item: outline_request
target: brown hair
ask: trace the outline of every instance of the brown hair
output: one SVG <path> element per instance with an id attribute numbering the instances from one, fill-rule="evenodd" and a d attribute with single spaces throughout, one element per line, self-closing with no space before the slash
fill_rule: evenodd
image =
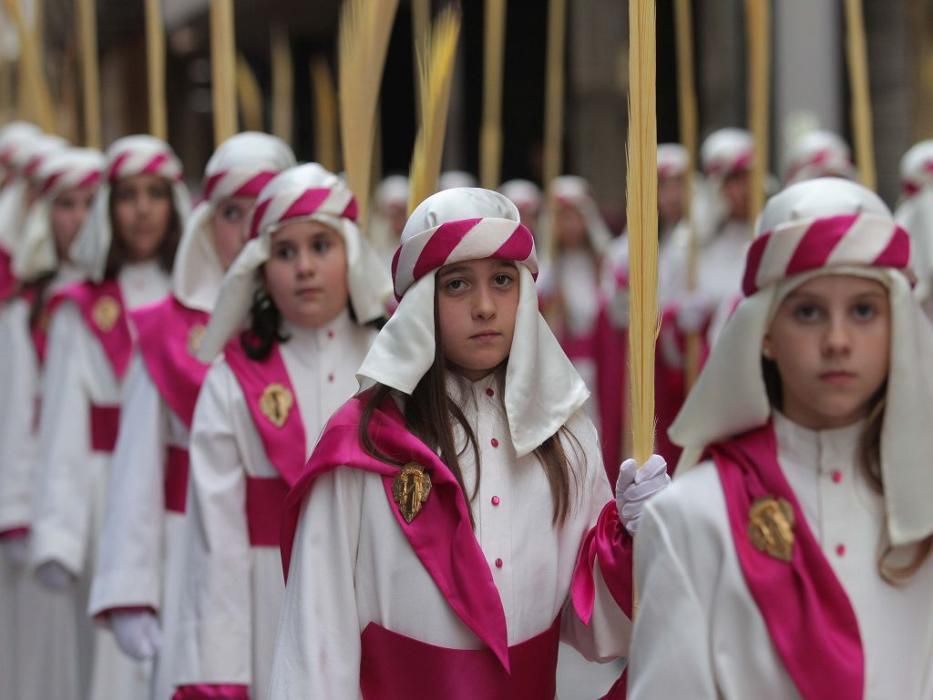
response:
<path id="1" fill-rule="evenodd" d="M 887 386 L 885 383 L 869 400 L 869 409 L 858 442 L 858 460 L 862 473 L 873 490 L 882 495 L 884 494 L 884 486 L 881 465 L 882 432 L 885 414 L 885 398 Z M 907 583 L 924 564 L 933 551 L 933 534 L 912 546 L 914 550 L 912 559 L 906 564 L 900 565 L 893 563 L 892 559 L 904 554 L 905 548 L 895 548 L 885 539 L 878 557 L 878 571 L 883 580 L 892 585 L 902 585 Z M 774 361 L 762 357 L 762 371 L 770 403 L 780 410 L 783 405 L 783 397 L 779 372 Z"/>
<path id="2" fill-rule="evenodd" d="M 478 493 L 481 475 L 480 456 L 476 436 L 462 410 L 447 392 L 447 369 L 439 337 L 435 349 L 435 358 L 433 364 L 405 402 L 403 411 L 406 428 L 432 449 L 439 452 L 440 457 L 454 475 L 468 502 L 472 502 Z M 573 450 L 576 463 L 585 464 L 585 456 L 578 440 L 566 426 L 562 427 L 535 449 L 533 453 L 543 468 L 550 487 L 552 498 L 552 524 L 563 525 L 571 511 L 571 482 L 577 486 L 577 476 L 561 437 L 565 437 Z M 378 383 L 364 408 L 359 427 L 359 440 L 362 447 L 368 454 L 387 463 L 401 466 L 401 463 L 378 450 L 369 432 L 369 424 L 375 410 L 386 400 L 392 400 L 389 387 Z M 476 481 L 472 493 L 467 494 L 459 459 L 468 449 L 472 450 L 477 470 Z M 458 424 L 466 436 L 466 443 L 459 452 L 456 447 L 453 426 Z M 504 382 L 504 366 L 496 370 L 500 386 L 499 401 L 502 401 Z M 435 305 L 435 329 L 439 327 Z"/>
<path id="3" fill-rule="evenodd" d="M 160 266 L 165 272 L 170 274 L 181 235 L 181 222 L 178 211 L 175 207 L 172 185 L 166 181 L 166 185 L 172 209 L 168 228 L 156 254 Z M 109 201 L 109 215 L 114 234 L 110 243 L 105 270 L 105 278 L 113 279 L 130 258 L 128 247 L 114 225 L 114 199 L 112 192 Z"/>

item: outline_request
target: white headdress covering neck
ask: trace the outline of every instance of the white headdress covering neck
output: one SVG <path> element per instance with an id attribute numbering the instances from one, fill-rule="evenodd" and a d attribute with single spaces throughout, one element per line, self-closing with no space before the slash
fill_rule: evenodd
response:
<path id="1" fill-rule="evenodd" d="M 51 226 L 51 206 L 56 197 L 72 188 L 98 186 L 105 163 L 104 155 L 99 150 L 73 147 L 49 155 L 38 168 L 34 178 L 39 186 L 38 197 L 29 210 L 23 225 L 23 234 L 15 249 L 13 257 L 13 272 L 20 280 L 31 280 L 56 269 L 59 263 L 54 236 Z"/>
<path id="2" fill-rule="evenodd" d="M 530 232 L 520 224 L 518 210 L 502 193 L 476 188 L 456 188 L 434 194 L 419 205 L 408 219 L 393 264 L 396 295 L 401 299 L 397 310 L 377 337 L 357 375 L 363 389 L 377 382 L 409 395 L 434 363 L 437 339 L 434 321 L 436 270 L 454 262 L 494 257 L 515 261 L 520 272 L 519 301 L 511 350 L 506 369 L 504 404 L 517 456 L 527 455 L 560 429 L 588 398 L 588 391 L 540 314 L 534 280 L 538 268 L 533 239 Z"/>
<path id="3" fill-rule="evenodd" d="M 853 180 L 857 180 L 857 174 L 851 159 L 850 148 L 840 136 L 832 132 L 823 130 L 813 130 L 797 140 L 790 151 L 784 177 L 784 186 L 816 178 L 833 176 Z"/>
<path id="4" fill-rule="evenodd" d="M 295 165 L 295 157 L 290 147 L 278 137 L 258 132 L 242 132 L 224 141 L 216 150 L 206 165 L 203 184 L 203 200 L 197 205 L 188 219 L 178 247 L 172 274 L 172 294 L 186 307 L 206 312 L 213 310 L 225 271 L 215 248 L 211 232 L 211 221 L 217 206 L 222 200 L 235 197 L 257 197 L 265 185 L 278 173 Z"/>
<path id="5" fill-rule="evenodd" d="M 314 162 L 287 169 L 276 176 L 260 191 L 254 210 L 250 240 L 226 273 L 209 323 L 197 355 L 204 361 L 211 361 L 247 321 L 255 292 L 261 283 L 257 272 L 269 258 L 272 234 L 288 223 L 302 221 L 317 221 L 333 228 L 342 236 L 346 249 L 349 297 L 357 322 L 362 325 L 382 317 L 385 312 L 385 303 L 391 292 L 391 282 L 386 269 L 359 230 L 355 222 L 357 211 L 355 198 L 342 179 Z"/>
<path id="6" fill-rule="evenodd" d="M 933 475 L 928 456 L 933 453 L 933 434 L 928 425 L 929 406 L 933 404 L 933 376 L 920 370 L 933 354 L 933 331 L 912 295 L 905 271 L 909 257 L 909 240 L 905 231 L 896 225 L 889 210 L 877 196 L 860 185 L 838 178 L 821 178 L 791 186 L 768 201 L 759 224 L 759 235 L 748 254 L 744 286 L 746 295 L 723 330 L 695 386 L 670 431 L 672 440 L 686 449 L 679 465 L 683 470 L 694 464 L 707 445 L 764 425 L 772 415 L 761 369 L 761 344 L 780 301 L 797 286 L 816 276 L 837 274 L 865 276 L 882 281 L 888 287 L 891 310 L 891 350 L 881 448 L 888 534 L 893 545 L 915 542 L 933 532 Z"/>
<path id="7" fill-rule="evenodd" d="M 903 196 L 894 216 L 899 224 L 905 227 L 911 235 L 912 245 L 912 268 L 917 277 L 916 295 L 919 299 L 926 300 L 933 294 L 933 139 L 914 144 L 901 159 L 900 170 L 903 192 Z"/>
<path id="8" fill-rule="evenodd" d="M 14 174 L 14 179 L 0 192 L 0 247 L 13 256 L 21 240 L 23 223 L 27 213 L 27 197 L 30 185 L 38 184 L 38 171 L 43 162 L 53 154 L 62 150 L 67 146 L 67 142 L 59 137 L 33 131 L 25 125 L 15 131 L 5 144 L 0 144 L 0 148 L 4 149 L 5 162 Z"/>
<path id="9" fill-rule="evenodd" d="M 588 182 L 583 177 L 572 175 L 563 175 L 554 179 L 547 190 L 549 199 L 559 205 L 572 207 L 579 213 L 583 220 L 588 240 L 597 256 L 605 253 L 612 239 L 612 235 L 596 204 L 591 195 Z M 545 207 L 542 213 L 542 224 L 541 228 L 542 240 L 541 248 L 547 253 L 556 250 L 556 246 L 551 245 L 550 237 L 556 235 L 552 207 Z"/>
<path id="10" fill-rule="evenodd" d="M 701 147 L 700 162 L 704 177 L 696 182 L 696 194 L 692 210 L 692 216 L 698 233 L 704 240 L 713 236 L 729 215 L 729 207 L 722 191 L 722 186 L 729 175 L 750 169 L 754 156 L 754 142 L 750 133 L 743 129 L 728 127 L 713 132 L 704 141 Z"/>
<path id="11" fill-rule="evenodd" d="M 121 138 L 114 142 L 106 152 L 106 168 L 91 211 L 70 249 L 69 254 L 72 261 L 94 281 L 101 281 L 104 277 L 113 234 L 110 212 L 110 197 L 113 184 L 124 178 L 145 174 L 159 175 L 171 183 L 173 204 L 180 224 L 184 228 L 190 209 L 190 198 L 187 188 L 182 179 L 182 166 L 171 147 L 165 142 L 150 135 L 134 135 Z"/>

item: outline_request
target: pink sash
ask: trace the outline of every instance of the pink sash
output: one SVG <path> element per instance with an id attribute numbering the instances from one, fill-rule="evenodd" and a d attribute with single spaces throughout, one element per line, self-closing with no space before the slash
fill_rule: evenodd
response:
<path id="1" fill-rule="evenodd" d="M 280 352 L 278 345 L 274 345 L 268 357 L 262 361 L 252 360 L 245 354 L 237 338 L 225 348 L 225 359 L 238 381 L 269 460 L 289 486 L 295 485 L 304 467 L 306 448 L 306 438 L 295 391 Z M 291 393 L 291 403 L 284 422 L 280 427 L 263 411 L 264 398 L 272 385 L 277 385 Z"/>
<path id="2" fill-rule="evenodd" d="M 720 477 L 737 555 L 747 584 L 767 626 L 773 643 L 796 687 L 805 700 L 833 698 L 840 700 L 861 700 L 864 692 L 864 660 L 857 620 L 845 590 L 836 577 L 819 544 L 812 533 L 792 489 L 786 480 L 777 459 L 777 443 L 771 423 L 710 448 Z M 789 563 L 761 551 L 752 544 L 748 534 L 750 508 L 756 500 L 767 497 L 784 499 L 791 507 L 794 515 L 792 555 Z"/>
<path id="3" fill-rule="evenodd" d="M 131 315 L 138 334 L 138 348 L 147 370 L 162 398 L 172 411 L 190 430 L 197 396 L 209 368 L 209 364 L 200 362 L 194 355 L 199 337 L 199 331 L 203 331 L 208 319 L 208 313 L 186 307 L 173 297 L 169 296 L 159 302 L 135 311 Z"/>
<path id="4" fill-rule="evenodd" d="M 186 510 L 187 493 L 190 459 L 188 450 L 170 444 L 167 449 L 166 458 L 164 484 L 164 506 L 167 511 L 180 514 L 184 514 Z"/>
<path id="5" fill-rule="evenodd" d="M 66 287 L 55 294 L 50 304 L 50 312 L 54 310 L 62 301 L 69 300 L 76 304 L 88 328 L 99 341 L 117 379 L 122 379 L 129 365 L 133 348 L 133 341 L 120 287 L 116 280 L 108 279 L 98 283 L 83 281 Z"/>
<path id="6" fill-rule="evenodd" d="M 17 287 L 17 281 L 12 271 L 12 259 L 10 254 L 5 250 L 0 247 L 0 302 L 6 301 L 14 295 Z"/>

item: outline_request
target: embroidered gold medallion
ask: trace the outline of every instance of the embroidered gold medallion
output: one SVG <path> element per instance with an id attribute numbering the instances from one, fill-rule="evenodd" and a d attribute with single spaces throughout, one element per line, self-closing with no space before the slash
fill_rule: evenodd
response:
<path id="1" fill-rule="evenodd" d="M 192 356 L 196 356 L 206 329 L 205 325 L 201 324 L 196 324 L 188 331 L 187 342 L 187 349 Z"/>
<path id="2" fill-rule="evenodd" d="M 400 509 L 403 517 L 407 523 L 411 523 L 418 514 L 427 500 L 432 488 L 430 477 L 422 467 L 415 463 L 409 463 L 403 467 L 401 471 L 395 478 L 393 482 L 393 496 Z"/>
<path id="3" fill-rule="evenodd" d="M 280 428 L 285 424 L 294 401 L 291 391 L 286 387 L 278 383 L 272 383 L 265 388 L 259 400 L 259 408 L 262 413 L 275 427 Z"/>
<path id="4" fill-rule="evenodd" d="M 113 329 L 120 315 L 121 310 L 119 302 L 111 296 L 104 296 L 97 300 L 92 309 L 92 318 L 95 324 L 102 332 L 106 333 Z"/>
<path id="5" fill-rule="evenodd" d="M 759 550 L 773 557 L 785 562 L 791 562 L 794 540 L 794 531 L 795 519 L 792 507 L 788 501 L 782 498 L 764 497 L 756 500 L 752 505 L 749 511 L 748 535 L 753 545 Z"/>

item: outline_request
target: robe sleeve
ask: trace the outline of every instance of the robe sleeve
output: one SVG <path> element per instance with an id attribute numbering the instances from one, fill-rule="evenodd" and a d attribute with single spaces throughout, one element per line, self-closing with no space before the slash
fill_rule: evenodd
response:
<path id="1" fill-rule="evenodd" d="M 220 362 L 210 369 L 199 396 L 193 420 L 190 450 L 190 476 L 184 539 L 187 549 L 184 587 L 182 595 L 178 645 L 179 668 L 175 698 L 247 698 L 252 679 L 252 650 L 253 562 L 249 539 L 245 505 L 247 472 L 234 428 L 233 412 L 244 399 L 226 363 Z"/>
<path id="2" fill-rule="evenodd" d="M 633 699 L 646 698 L 718 697 L 712 662 L 710 643 L 710 619 L 688 574 L 684 559 L 677 551 L 670 533 L 656 508 L 648 502 L 643 513 L 636 539 L 637 584 L 640 594 L 629 666 L 628 697 Z"/>
<path id="3" fill-rule="evenodd" d="M 29 306 L 19 299 L 9 303 L 4 313 L 0 332 L 5 340 L 2 365 L 0 369 L 0 430 L 0 537 L 24 532 L 31 522 L 34 468 L 36 443 L 34 432 L 38 392 L 38 365 L 28 326 Z"/>
<path id="4" fill-rule="evenodd" d="M 587 527 L 580 547 L 568 597 L 562 616 L 561 631 L 562 640 L 574 647 L 587 659 L 593 661 L 608 661 L 627 654 L 631 634 L 632 568 L 632 539 L 620 522 L 614 498 L 607 479 L 596 433 L 591 421 L 578 414 L 570 427 L 582 451 L 584 465 L 577 464 L 578 473 L 582 473 L 585 464 L 585 477 L 578 507 L 586 519 Z M 580 449 L 564 449 L 570 455 L 578 454 Z"/>
<path id="5" fill-rule="evenodd" d="M 355 592 L 355 565 L 359 540 L 365 475 L 357 470 L 339 469 L 323 475 L 316 480 L 303 505 L 293 546 L 289 576 L 279 622 L 272 673 L 271 697 L 277 700 L 303 700 L 307 698 L 335 698 L 348 699 L 360 697 L 360 676 L 361 632 Z"/>
<path id="6" fill-rule="evenodd" d="M 41 396 L 42 405 L 39 434 L 39 450 L 32 536 L 32 556 L 35 566 L 54 560 L 76 575 L 83 573 L 92 534 L 92 511 L 98 495 L 95 491 L 95 459 L 90 446 L 90 401 L 87 351 L 89 343 L 93 342 L 76 305 L 65 301 L 52 316 Z"/>
<path id="7" fill-rule="evenodd" d="M 168 425 L 168 417 L 162 400 L 137 352 L 129 370 L 126 393 L 122 407 L 119 435 L 111 463 L 106 506 L 90 600 L 89 613 L 93 616 L 101 615 L 115 608 L 138 607 L 159 610 L 162 593 L 165 509 L 164 504 L 164 470 Z"/>

